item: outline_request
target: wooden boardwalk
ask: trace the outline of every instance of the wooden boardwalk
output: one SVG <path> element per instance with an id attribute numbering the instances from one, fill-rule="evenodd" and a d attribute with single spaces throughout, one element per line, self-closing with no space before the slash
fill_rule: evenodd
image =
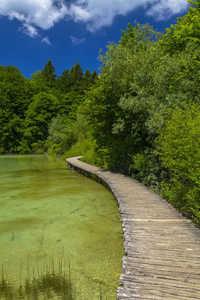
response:
<path id="1" fill-rule="evenodd" d="M 119 174 L 108 171 L 82 162 L 77 157 L 67 159 L 68 164 L 75 169 L 89 177 L 93 174 L 98 178 L 108 184 L 116 199 L 119 205 L 124 236 L 124 245 L 125 255 L 122 261 L 123 273 L 121 274 L 119 286 L 117 293 L 117 300 L 128 299 L 134 299 L 175 300 L 179 299 L 181 300 L 200 299 L 200 230 L 195 227 L 190 221 L 186 219 L 164 200 L 141 184 L 136 181 Z"/>

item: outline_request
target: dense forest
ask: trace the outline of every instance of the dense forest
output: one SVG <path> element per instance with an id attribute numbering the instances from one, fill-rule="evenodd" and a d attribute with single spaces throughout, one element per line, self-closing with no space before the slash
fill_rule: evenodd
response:
<path id="1" fill-rule="evenodd" d="M 190 7 L 186 15 L 178 19 L 176 24 L 166 29 L 164 33 L 157 32 L 148 24 L 129 24 L 126 30 L 122 31 L 122 35 L 118 44 L 110 43 L 107 47 L 107 53 L 100 52 L 101 71 L 98 76 L 95 70 L 92 74 L 87 70 L 84 75 L 78 62 L 71 70 L 65 70 L 62 75 L 57 77 L 52 62 L 48 61 L 43 70 L 33 74 L 31 80 L 24 78 L 18 69 L 12 66 L 0 67 L 0 152 L 33 153 L 48 152 L 52 154 L 61 154 L 65 152 L 65 156 L 84 155 L 84 161 L 120 172 L 138 180 L 161 195 L 187 216 L 193 219 L 196 223 L 200 224 L 200 76 L 200 0 L 189 0 Z"/>
<path id="2" fill-rule="evenodd" d="M 92 74 L 87 69 L 84 75 L 81 67 L 78 62 L 70 70 L 64 70 L 61 76 L 55 76 L 55 68 L 50 59 L 44 67 L 44 69 L 33 74 L 31 80 L 24 78 L 21 74 L 20 70 L 13 66 L 4 67 L 0 65 L 0 153 L 42 153 L 47 151 L 58 154 L 62 153 L 70 148 L 77 139 L 74 128 L 77 117 L 77 109 L 85 99 L 85 92 L 94 85 L 98 77 L 96 70 Z"/>

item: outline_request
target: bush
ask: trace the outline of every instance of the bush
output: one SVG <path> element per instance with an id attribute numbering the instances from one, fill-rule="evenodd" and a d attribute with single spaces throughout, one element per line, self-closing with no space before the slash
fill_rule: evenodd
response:
<path id="1" fill-rule="evenodd" d="M 200 125 L 200 108 L 198 104 L 184 104 L 183 107 L 169 112 L 171 115 L 165 123 L 165 125 L 160 132 L 157 139 L 158 153 L 160 156 L 161 161 L 164 167 L 168 168 L 171 174 L 170 180 L 168 182 L 164 181 L 162 183 L 162 195 L 182 211 L 189 216 L 199 224 L 200 224 Z"/>
<path id="2" fill-rule="evenodd" d="M 76 144 L 73 145 L 70 150 L 66 152 L 63 154 L 63 158 L 67 158 L 75 156 L 84 156 L 83 159 L 83 161 L 93 165 L 99 165 L 98 157 L 95 150 L 96 146 L 96 142 L 90 138 L 79 138 L 79 139 Z"/>

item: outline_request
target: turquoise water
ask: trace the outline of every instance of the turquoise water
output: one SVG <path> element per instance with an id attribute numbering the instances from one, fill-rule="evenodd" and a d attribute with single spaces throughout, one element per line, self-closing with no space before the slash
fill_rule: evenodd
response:
<path id="1" fill-rule="evenodd" d="M 47 269 L 52 267 L 56 269 L 62 268 L 66 273 L 70 270 L 73 292 L 75 299 L 116 299 L 116 292 L 119 282 L 119 277 L 122 271 L 123 241 L 122 229 L 116 201 L 111 193 L 104 187 L 96 182 L 68 169 L 66 162 L 54 157 L 41 155 L 35 156 L 0 156 L 0 263 L 3 268 L 4 277 L 16 287 L 25 281 L 27 277 L 38 276 Z M 50 299 L 61 299 L 55 297 Z"/>

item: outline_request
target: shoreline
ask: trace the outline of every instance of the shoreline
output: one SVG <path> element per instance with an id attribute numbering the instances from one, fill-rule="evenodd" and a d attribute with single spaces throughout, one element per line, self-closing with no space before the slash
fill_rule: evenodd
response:
<path id="1" fill-rule="evenodd" d="M 140 183 L 121 174 L 112 172 L 80 161 L 81 156 L 66 159 L 69 167 L 88 177 L 96 180 L 100 183 L 106 184 L 115 197 L 118 204 L 121 217 L 122 227 L 124 238 L 124 245 L 125 255 L 122 259 L 122 270 L 117 291 L 117 300 L 132 299 L 152 299 L 161 300 L 165 299 L 172 300 L 172 294 L 174 299 L 182 299 L 185 297 L 188 299 L 200 299 L 200 277 L 199 273 L 200 261 L 200 232 L 191 221 L 187 219 L 166 201 L 158 195 Z"/>

